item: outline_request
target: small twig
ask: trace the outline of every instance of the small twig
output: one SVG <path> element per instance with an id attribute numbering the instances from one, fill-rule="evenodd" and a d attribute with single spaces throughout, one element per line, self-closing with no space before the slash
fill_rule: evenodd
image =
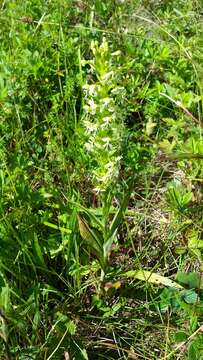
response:
<path id="1" fill-rule="evenodd" d="M 63 335 L 58 344 L 54 350 L 51 354 L 47 359 L 48 360 L 50 360 L 59 348 L 64 339 L 68 332 L 68 329 L 66 329 L 65 333 Z"/>
<path id="2" fill-rule="evenodd" d="M 44 12 L 44 13 L 39 20 L 35 29 L 34 34 L 35 36 L 35 34 L 42 23 L 43 20 L 46 14 L 46 12 Z"/>
<path id="3" fill-rule="evenodd" d="M 183 104 L 179 101 L 177 101 L 172 98 L 166 94 L 161 92 L 160 91 L 160 95 L 164 96 L 165 97 L 175 104 L 177 106 L 183 110 L 191 119 L 197 123 L 202 127 L 203 127 L 203 122 L 199 121 L 189 110 L 185 108 Z"/>
<path id="4" fill-rule="evenodd" d="M 175 349 L 168 354 L 168 355 L 163 358 L 159 359 L 162 360 L 164 360 L 174 354 L 179 350 L 186 346 L 199 332 L 203 332 L 203 325 L 202 325 L 191 335 L 190 335 L 186 341 L 182 342 L 178 345 L 177 345 Z"/>
<path id="5" fill-rule="evenodd" d="M 97 342 L 92 342 L 90 343 L 94 345 L 92 346 L 104 347 L 108 347 L 106 348 L 117 350 L 118 352 L 118 349 L 126 353 L 130 359 L 137 359 L 141 358 L 147 360 L 153 360 L 145 356 L 134 351 L 119 347 L 118 346 L 117 344 L 109 343 L 111 342 L 101 341 L 95 341 Z"/>

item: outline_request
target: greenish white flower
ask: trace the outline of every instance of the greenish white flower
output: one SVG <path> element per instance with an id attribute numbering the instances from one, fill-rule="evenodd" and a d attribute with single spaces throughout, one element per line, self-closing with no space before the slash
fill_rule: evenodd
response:
<path id="1" fill-rule="evenodd" d="M 99 46 L 97 41 L 91 41 L 91 47 L 94 57 L 89 64 L 97 80 L 91 84 L 86 83 L 83 87 L 84 99 L 85 103 L 83 107 L 84 111 L 84 118 L 83 122 L 85 127 L 86 141 L 84 145 L 90 156 L 90 162 L 95 165 L 92 170 L 92 176 L 96 191 L 101 192 L 105 191 L 115 182 L 119 175 L 120 163 L 121 159 L 120 152 L 120 146 L 123 127 L 116 98 L 121 98 L 124 93 L 124 89 L 115 85 L 116 81 L 115 77 L 116 71 L 110 60 L 110 54 L 107 41 L 104 37 L 101 45 Z M 120 54 L 116 53 L 115 56 Z"/>

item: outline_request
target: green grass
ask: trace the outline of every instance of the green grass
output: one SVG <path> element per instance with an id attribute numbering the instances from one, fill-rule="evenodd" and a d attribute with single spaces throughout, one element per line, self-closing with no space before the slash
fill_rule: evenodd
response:
<path id="1" fill-rule="evenodd" d="M 202 108 L 203 100 L 202 13 L 203 9 L 201 1 L 120 1 L 34 0 L 16 1 L 3 1 L 0 7 L 0 273 L 0 360 L 54 359 L 160 359 L 203 359 L 202 334 L 203 307 L 202 252 L 202 180 L 203 176 Z"/>

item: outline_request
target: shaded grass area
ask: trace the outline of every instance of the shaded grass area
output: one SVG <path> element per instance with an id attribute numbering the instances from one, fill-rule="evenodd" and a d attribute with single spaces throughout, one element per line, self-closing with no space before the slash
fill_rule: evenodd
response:
<path id="1" fill-rule="evenodd" d="M 192 359 L 201 359 L 203 355 L 202 340 L 203 287 L 202 276 L 202 170 L 203 147 L 201 129 L 202 123 L 202 5 L 200 1 L 108 1 L 3 1 L 0 10 L 0 141 L 0 359 Z"/>

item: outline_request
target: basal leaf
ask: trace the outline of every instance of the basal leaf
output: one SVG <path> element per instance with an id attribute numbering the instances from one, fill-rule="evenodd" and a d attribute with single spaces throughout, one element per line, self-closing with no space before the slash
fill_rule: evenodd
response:
<path id="1" fill-rule="evenodd" d="M 98 259 L 103 267 L 104 267 L 104 262 L 103 243 L 103 239 L 102 234 L 99 233 L 97 229 L 95 229 L 91 228 L 85 219 L 79 215 L 77 215 L 78 219 L 79 228 L 80 234 L 82 238 L 90 248 L 90 249 L 92 252 Z"/>

